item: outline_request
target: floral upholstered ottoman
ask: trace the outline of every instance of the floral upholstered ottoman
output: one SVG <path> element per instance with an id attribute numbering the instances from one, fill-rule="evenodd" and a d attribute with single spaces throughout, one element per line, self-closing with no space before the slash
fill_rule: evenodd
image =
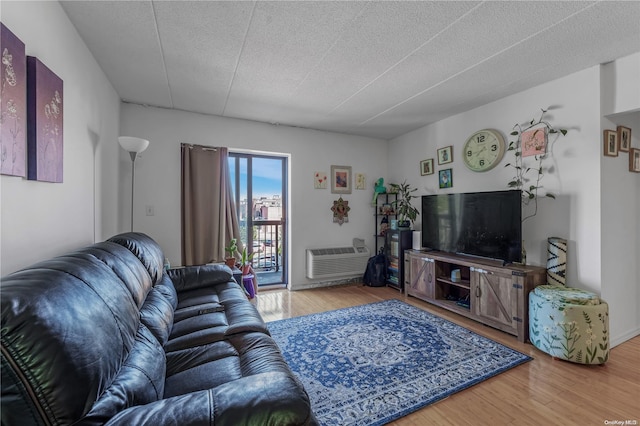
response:
<path id="1" fill-rule="evenodd" d="M 531 343 L 536 347 L 554 357 L 581 364 L 603 364 L 608 360 L 609 352 L 609 341 L 608 304 L 593 293 L 579 289 L 562 286 L 544 285 L 535 288 L 529 295 L 529 329 Z"/>

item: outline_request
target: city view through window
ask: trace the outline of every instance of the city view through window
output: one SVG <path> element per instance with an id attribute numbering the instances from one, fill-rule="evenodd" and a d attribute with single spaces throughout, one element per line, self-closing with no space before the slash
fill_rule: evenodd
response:
<path id="1" fill-rule="evenodd" d="M 283 261 L 285 250 L 283 211 L 285 211 L 284 182 L 286 158 L 229 153 L 229 164 L 233 195 L 236 205 L 242 244 L 248 248 L 249 253 L 253 253 L 252 264 L 254 271 L 259 277 L 258 282 L 259 286 L 284 283 L 285 274 Z"/>

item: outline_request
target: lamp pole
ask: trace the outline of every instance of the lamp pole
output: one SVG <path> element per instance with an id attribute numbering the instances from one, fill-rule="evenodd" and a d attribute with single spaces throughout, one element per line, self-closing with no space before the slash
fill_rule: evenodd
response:
<path id="1" fill-rule="evenodd" d="M 129 152 L 131 159 L 132 168 L 131 199 L 131 219 L 130 224 L 131 228 L 131 232 L 133 232 L 133 228 L 134 206 L 134 195 L 135 173 L 135 161 L 137 157 L 137 152 Z"/>
<path id="2" fill-rule="evenodd" d="M 136 137 L 122 136 L 118 138 L 119 145 L 130 154 L 132 165 L 131 194 L 131 220 L 130 222 L 131 232 L 133 232 L 134 202 L 135 174 L 135 162 L 138 154 L 144 151 L 149 146 L 149 142 L 150 141 Z"/>

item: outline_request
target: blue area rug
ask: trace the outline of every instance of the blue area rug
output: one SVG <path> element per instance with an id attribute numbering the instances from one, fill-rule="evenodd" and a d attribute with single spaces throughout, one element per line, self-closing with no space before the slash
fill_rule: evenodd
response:
<path id="1" fill-rule="evenodd" d="M 387 423 L 532 359 L 523 354 L 432 314 L 398 300 L 389 300 L 381 302 L 277 321 L 268 323 L 268 328 L 281 349 L 288 364 L 301 381 L 309 394 L 314 412 L 322 425 L 381 425 Z"/>

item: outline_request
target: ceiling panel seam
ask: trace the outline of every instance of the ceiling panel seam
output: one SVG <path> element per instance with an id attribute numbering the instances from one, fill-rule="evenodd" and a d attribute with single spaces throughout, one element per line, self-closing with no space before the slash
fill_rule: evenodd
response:
<path id="1" fill-rule="evenodd" d="M 475 68 L 492 59 L 517 46 L 561 24 L 579 14 L 595 6 L 598 2 L 594 2 L 564 18 L 526 37 L 511 45 L 506 47 L 495 53 L 466 68 L 423 90 L 411 96 L 358 124 L 357 127 L 360 127 L 377 118 L 383 115 L 437 87 Z"/>
<path id="2" fill-rule="evenodd" d="M 155 2 L 152 0 L 151 4 L 154 20 L 154 25 L 158 42 L 160 49 L 161 61 L 169 96 L 170 104 L 173 109 L 174 105 L 172 94 L 171 86 L 169 80 L 168 75 L 165 58 L 164 49 L 161 38 L 158 26 L 158 22 L 156 10 L 155 6 Z"/>
<path id="3" fill-rule="evenodd" d="M 332 113 L 343 105 L 373 84 L 378 80 L 390 72 L 413 55 L 422 49 L 427 45 L 443 34 L 467 16 L 483 5 L 484 1 L 473 7 L 473 8 L 466 12 L 430 38 L 385 70 L 372 80 L 337 105 L 330 111 L 326 114 L 328 115 Z"/>
<path id="4" fill-rule="evenodd" d="M 246 46 L 249 31 L 251 27 L 253 20 L 257 4 L 257 1 L 254 1 L 250 17 L 249 17 L 247 26 L 245 30 L 242 45 L 239 51 L 234 68 L 231 80 L 228 87 L 226 95 L 222 112 L 222 116 L 226 116 L 226 110 L 231 92 L 236 79 L 237 74 L 241 58 Z"/>

